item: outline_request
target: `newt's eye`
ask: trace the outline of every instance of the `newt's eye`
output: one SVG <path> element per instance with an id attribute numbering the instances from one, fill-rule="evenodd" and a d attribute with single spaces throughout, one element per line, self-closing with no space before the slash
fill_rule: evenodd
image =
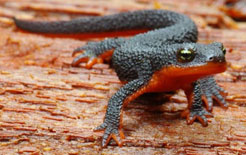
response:
<path id="1" fill-rule="evenodd" d="M 183 49 L 179 51 L 178 50 L 177 57 L 179 62 L 189 62 L 193 60 L 195 56 L 195 52 L 192 50 Z"/>
<path id="2" fill-rule="evenodd" d="M 222 51 L 225 56 L 226 53 L 226 49 L 227 48 L 223 47 Z"/>

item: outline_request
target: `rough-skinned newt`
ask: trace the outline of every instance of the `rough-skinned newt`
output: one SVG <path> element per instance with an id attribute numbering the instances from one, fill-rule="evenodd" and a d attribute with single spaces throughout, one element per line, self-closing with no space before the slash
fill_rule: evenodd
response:
<path id="1" fill-rule="evenodd" d="M 189 17 L 175 12 L 163 10 L 142 10 L 99 17 L 92 17 L 80 18 L 69 21 L 55 21 L 51 22 L 37 21 L 30 21 L 14 19 L 17 27 L 32 32 L 50 34 L 78 34 L 112 32 L 116 32 L 130 30 L 149 30 L 148 32 L 142 33 L 130 38 L 108 38 L 99 42 L 90 42 L 86 45 L 78 48 L 74 50 L 73 55 L 83 51 L 83 53 L 77 56 L 72 62 L 72 66 L 77 66 L 82 62 L 87 62 L 87 68 L 91 68 L 95 63 L 100 62 L 107 57 L 111 57 L 113 66 L 120 80 L 125 83 L 109 100 L 104 122 L 94 130 L 104 130 L 104 134 L 102 140 L 102 146 L 106 147 L 112 137 L 120 146 L 122 145 L 121 138 L 125 138 L 122 131 L 122 109 L 130 102 L 142 94 L 150 92 L 167 92 L 182 89 L 184 90 L 188 100 L 188 108 L 184 113 L 188 124 L 192 124 L 197 118 L 203 126 L 207 126 L 207 116 L 211 116 L 211 112 L 214 98 L 221 106 L 228 107 L 223 96 L 224 90 L 217 85 L 212 75 L 226 70 L 225 49 L 222 43 L 215 42 L 210 44 L 204 44 L 196 43 L 198 34 L 197 27 Z M 204 108 L 203 103 L 205 103 L 207 109 Z"/>

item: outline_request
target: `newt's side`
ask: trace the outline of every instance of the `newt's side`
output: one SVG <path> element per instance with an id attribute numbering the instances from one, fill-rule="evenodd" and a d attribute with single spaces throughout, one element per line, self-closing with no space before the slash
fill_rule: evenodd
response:
<path id="1" fill-rule="evenodd" d="M 121 81 L 128 82 L 118 90 L 110 99 L 104 121 L 96 130 L 105 130 L 102 140 L 102 146 L 106 147 L 112 137 L 120 146 L 122 145 L 121 138 L 123 138 L 122 127 L 122 109 L 130 102 L 142 94 L 149 92 L 165 92 L 180 89 L 184 90 L 188 100 L 188 108 L 186 111 L 187 123 L 192 124 L 195 119 L 199 119 L 203 126 L 207 126 L 207 121 L 206 116 L 212 115 L 208 111 L 212 111 L 213 99 L 217 100 L 222 106 L 226 107 L 227 105 L 221 94 L 225 92 L 218 86 L 211 75 L 226 71 L 225 49 L 221 43 L 212 43 L 207 45 L 196 43 L 198 34 L 197 27 L 191 19 L 184 15 L 169 11 L 161 10 L 143 10 L 100 17 L 91 17 L 75 19 L 70 21 L 46 22 L 36 22 L 14 19 L 16 24 L 19 28 L 33 32 L 44 33 L 66 34 L 77 33 L 91 33 L 114 32 L 129 30 L 151 30 L 145 33 L 139 34 L 129 39 L 123 38 L 109 38 L 99 42 L 90 42 L 86 45 L 75 49 L 74 54 L 84 50 L 84 52 L 76 57 L 72 63 L 72 66 L 77 66 L 82 62 L 86 61 L 88 68 L 99 61 L 101 61 L 106 57 L 112 57 L 113 66 Z M 203 105 L 203 101 L 206 103 L 207 111 Z M 114 52 L 110 52 L 113 48 Z"/>

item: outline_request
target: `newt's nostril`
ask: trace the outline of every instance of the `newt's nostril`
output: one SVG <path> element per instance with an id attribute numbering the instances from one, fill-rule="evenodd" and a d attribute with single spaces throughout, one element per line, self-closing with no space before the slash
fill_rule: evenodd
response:
<path id="1" fill-rule="evenodd" d="M 211 62 L 225 62 L 226 61 L 224 56 L 210 56 L 209 58 L 208 56 L 208 61 Z"/>
<path id="2" fill-rule="evenodd" d="M 209 61 L 213 61 L 214 59 L 214 57 L 212 55 L 210 58 L 209 56 Z"/>

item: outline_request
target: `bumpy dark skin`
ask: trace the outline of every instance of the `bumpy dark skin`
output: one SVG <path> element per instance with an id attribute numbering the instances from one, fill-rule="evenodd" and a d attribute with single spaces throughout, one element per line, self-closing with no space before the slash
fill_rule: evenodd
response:
<path id="1" fill-rule="evenodd" d="M 180 89 L 184 90 L 188 100 L 189 106 L 184 115 L 187 119 L 187 123 L 192 124 L 196 118 L 201 122 L 203 126 L 207 126 L 207 120 L 206 116 L 212 116 L 208 111 L 212 111 L 213 98 L 217 100 L 222 106 L 226 107 L 227 105 L 222 95 L 223 89 L 218 86 L 211 75 L 222 72 L 226 70 L 225 53 L 225 49 L 221 43 L 213 43 L 206 45 L 196 43 L 198 34 L 196 26 L 192 20 L 186 16 L 174 12 L 162 10 L 143 10 L 141 11 L 130 12 L 100 17 L 81 18 L 70 21 L 48 22 L 34 22 L 14 19 L 16 24 L 19 28 L 33 32 L 42 33 L 68 34 L 75 33 L 90 33 L 115 32 L 125 30 L 151 30 L 145 33 L 139 34 L 129 39 L 121 38 L 109 38 L 99 42 L 90 42 L 86 45 L 78 48 L 74 50 L 73 55 L 83 51 L 83 53 L 76 57 L 72 63 L 72 66 L 77 66 L 82 62 L 87 62 L 87 68 L 89 68 L 94 64 L 101 61 L 106 57 L 112 56 L 113 67 L 119 76 L 120 80 L 127 83 L 123 86 L 110 98 L 107 110 L 103 124 L 96 128 L 96 130 L 105 130 L 102 141 L 102 147 L 106 147 L 112 137 L 121 147 L 121 138 L 124 138 L 122 130 L 122 111 L 123 107 L 143 93 L 154 92 L 168 92 Z M 206 104 L 207 110 L 203 107 L 203 100 Z"/>

